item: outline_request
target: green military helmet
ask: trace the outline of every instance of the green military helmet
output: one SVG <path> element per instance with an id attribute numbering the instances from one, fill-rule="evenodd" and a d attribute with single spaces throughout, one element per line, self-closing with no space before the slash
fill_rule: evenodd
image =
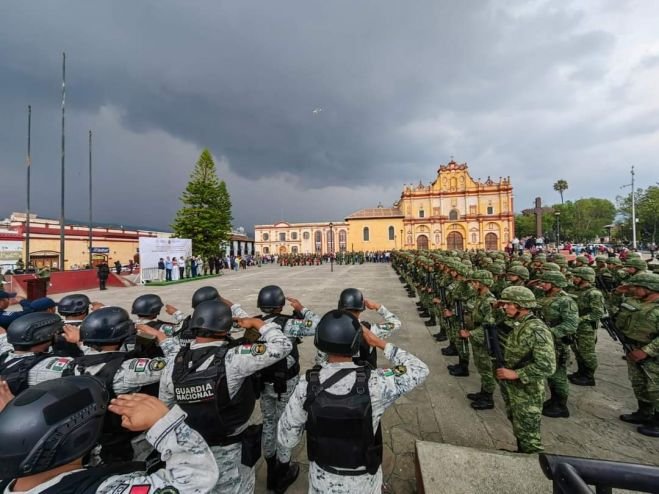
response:
<path id="1" fill-rule="evenodd" d="M 622 261 L 617 257 L 609 257 L 607 260 L 607 264 L 612 264 L 619 267 L 622 267 L 623 265 Z"/>
<path id="2" fill-rule="evenodd" d="M 500 264 L 496 263 L 493 263 L 486 268 L 494 275 L 501 275 L 505 273 L 505 267 Z"/>
<path id="3" fill-rule="evenodd" d="M 533 260 L 535 262 L 545 262 L 547 259 L 546 254 L 542 253 L 541 253 L 534 255 Z"/>
<path id="4" fill-rule="evenodd" d="M 647 269 L 647 263 L 643 260 L 639 258 L 628 258 L 624 263 L 624 268 L 630 267 L 635 268 L 640 271 L 646 271 Z"/>
<path id="5" fill-rule="evenodd" d="M 626 281 L 626 284 L 631 285 L 639 286 L 645 288 L 654 292 L 659 292 L 659 274 L 647 272 L 636 274 Z"/>
<path id="6" fill-rule="evenodd" d="M 563 288 L 567 286 L 567 280 L 563 273 L 556 271 L 546 271 L 541 274 L 539 278 L 541 282 L 545 282 L 550 283 L 556 286 L 556 287 Z"/>
<path id="7" fill-rule="evenodd" d="M 578 277 L 591 283 L 594 283 L 596 278 L 596 273 L 592 268 L 585 266 L 581 266 L 583 267 L 578 267 L 572 270 L 572 276 Z"/>
<path id="8" fill-rule="evenodd" d="M 462 261 L 462 264 L 468 267 L 472 267 L 473 265 L 471 260 L 467 259 L 466 259 Z"/>
<path id="9" fill-rule="evenodd" d="M 560 272 L 561 267 L 557 264 L 552 262 L 545 262 L 542 267 L 543 271 L 547 271 Z"/>
<path id="10" fill-rule="evenodd" d="M 487 257 L 483 257 L 480 261 L 481 266 L 488 266 L 492 264 L 493 262 L 493 260 L 491 258 Z"/>
<path id="11" fill-rule="evenodd" d="M 526 281 L 530 278 L 530 274 L 528 269 L 526 267 L 522 266 L 512 266 L 507 270 L 507 274 L 513 275 L 517 276 Z"/>
<path id="12" fill-rule="evenodd" d="M 627 259 L 642 259 L 641 254 L 638 252 L 632 251 L 627 253 Z"/>
<path id="13" fill-rule="evenodd" d="M 537 305 L 535 296 L 531 290 L 526 287 L 520 286 L 511 286 L 504 289 L 501 294 L 499 301 L 502 302 L 512 303 L 517 305 L 522 308 L 529 308 L 527 309 L 535 308 Z"/>
<path id="14" fill-rule="evenodd" d="M 553 261 L 554 263 L 559 265 L 559 266 L 563 267 L 567 266 L 567 260 L 565 256 L 561 254 L 557 254 L 553 256 Z"/>
<path id="15" fill-rule="evenodd" d="M 580 255 L 578 256 L 577 256 L 575 260 L 576 262 L 580 262 L 585 265 L 588 266 L 589 262 L 588 258 L 586 256 Z"/>
<path id="16" fill-rule="evenodd" d="M 523 266 L 523 263 L 521 261 L 517 260 L 514 260 L 510 263 L 509 267 L 516 266 Z"/>
<path id="17" fill-rule="evenodd" d="M 606 263 L 608 259 L 608 256 L 603 255 L 599 255 L 595 257 L 596 264 L 597 263 Z"/>
<path id="18" fill-rule="evenodd" d="M 456 273 L 463 276 L 467 276 L 468 274 L 469 268 L 460 262 L 456 262 L 451 268 L 452 270 L 456 271 Z"/>
<path id="19" fill-rule="evenodd" d="M 530 254 L 526 253 L 525 253 L 520 256 L 524 261 L 530 261 L 532 260 L 532 256 Z"/>
<path id="20" fill-rule="evenodd" d="M 471 273 L 470 280 L 479 282 L 489 287 L 493 286 L 494 280 L 492 274 L 490 271 L 483 269 L 478 269 L 480 270 L 475 270 Z"/>

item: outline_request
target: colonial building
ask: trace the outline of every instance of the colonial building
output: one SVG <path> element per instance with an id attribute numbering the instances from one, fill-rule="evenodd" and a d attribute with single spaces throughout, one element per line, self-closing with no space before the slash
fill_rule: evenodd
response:
<path id="1" fill-rule="evenodd" d="M 400 249 L 431 249 L 460 250 L 473 249 L 502 250 L 514 236 L 513 190 L 509 177 L 493 180 L 489 177 L 484 181 L 473 179 L 469 173 L 467 164 L 459 164 L 452 160 L 438 169 L 437 175 L 430 184 L 405 185 L 400 197 L 391 207 L 366 208 L 348 215 L 343 222 L 330 223 L 338 238 L 338 244 L 334 246 L 328 222 L 296 224 L 282 222 L 274 225 L 255 225 L 256 251 L 265 254 L 301 252 L 373 251 Z"/>
<path id="2" fill-rule="evenodd" d="M 349 250 L 351 246 L 347 243 L 348 235 L 348 223 L 340 221 L 334 222 L 300 223 L 294 224 L 283 222 L 270 225 L 255 225 L 255 243 L 256 253 L 263 255 L 298 253 L 314 253 L 323 254 Z"/>
<path id="3" fill-rule="evenodd" d="M 439 249 L 458 250 L 473 249 L 502 250 L 514 236 L 513 190 L 509 177 L 493 181 L 489 176 L 485 182 L 471 178 L 467 164 L 460 164 L 452 161 L 439 168 L 435 179 L 428 185 L 422 184 L 405 186 L 398 201 L 390 208 L 381 207 L 361 210 L 350 215 L 345 219 L 349 224 L 349 242 L 355 250 L 424 249 Z"/>

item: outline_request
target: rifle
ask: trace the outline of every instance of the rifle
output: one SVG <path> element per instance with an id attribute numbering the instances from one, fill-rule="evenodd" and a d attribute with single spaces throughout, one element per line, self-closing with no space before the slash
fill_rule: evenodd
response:
<path id="1" fill-rule="evenodd" d="M 455 300 L 455 310 L 459 325 L 458 332 L 461 329 L 465 329 L 464 311 L 463 300 Z M 465 354 L 468 350 L 467 345 L 467 339 L 460 337 L 462 349 Z"/>
<path id="2" fill-rule="evenodd" d="M 624 352 L 627 354 L 635 350 L 630 341 L 619 329 L 609 315 L 607 314 L 600 320 L 603 326 L 613 340 L 621 343 Z M 644 366 L 645 361 L 637 362 L 640 369 L 653 384 L 654 382 L 653 378 Z"/>
<path id="3" fill-rule="evenodd" d="M 485 338 L 485 344 L 489 354 L 495 360 L 495 369 L 504 368 L 504 360 L 497 332 L 497 326 L 494 324 L 484 324 L 483 326 Z"/>

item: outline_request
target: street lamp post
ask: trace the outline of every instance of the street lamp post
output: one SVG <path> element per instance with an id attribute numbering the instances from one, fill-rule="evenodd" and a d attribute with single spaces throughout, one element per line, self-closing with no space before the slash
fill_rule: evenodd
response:
<path id="1" fill-rule="evenodd" d="M 400 238 L 401 250 L 403 250 L 403 229 L 400 229 Z"/>
<path id="2" fill-rule="evenodd" d="M 333 223 L 331 222 L 329 223 L 330 235 L 331 244 L 330 247 L 330 260 L 331 272 L 333 272 L 333 264 L 334 256 L 333 258 L 334 250 L 334 246 L 333 227 Z"/>
<path id="3" fill-rule="evenodd" d="M 556 235 L 557 251 L 560 252 L 560 213 L 561 212 L 557 211 L 553 214 L 555 214 L 556 220 L 556 231 L 557 229 Z"/>

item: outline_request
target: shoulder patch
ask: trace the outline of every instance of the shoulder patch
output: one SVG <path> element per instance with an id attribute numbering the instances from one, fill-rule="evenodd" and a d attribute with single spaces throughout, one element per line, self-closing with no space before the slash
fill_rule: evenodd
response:
<path id="1" fill-rule="evenodd" d="M 393 368 L 393 372 L 396 377 L 402 376 L 402 375 L 406 374 L 407 370 L 406 366 L 404 365 L 398 365 Z"/>
<path id="2" fill-rule="evenodd" d="M 137 373 L 144 372 L 147 368 L 149 364 L 150 359 L 146 358 L 141 358 L 137 359 L 134 359 L 130 364 L 128 369 L 132 370 Z"/>
<path id="3" fill-rule="evenodd" d="M 393 323 L 389 322 L 382 324 L 381 327 L 386 330 L 390 330 L 394 329 L 395 325 Z"/>
<path id="4" fill-rule="evenodd" d="M 394 376 L 394 371 L 393 369 L 385 368 L 386 369 L 381 369 L 382 375 L 385 377 L 389 377 Z"/>
<path id="5" fill-rule="evenodd" d="M 305 323 L 305 327 L 310 328 L 313 326 L 313 321 L 311 320 L 306 320 Z"/>
<path id="6" fill-rule="evenodd" d="M 58 358 L 56 359 L 51 361 L 46 367 L 47 369 L 52 371 L 59 372 L 63 370 L 70 364 L 71 360 L 67 358 Z"/>
<path id="7" fill-rule="evenodd" d="M 265 354 L 266 350 L 266 344 L 264 343 L 256 343 L 251 346 L 251 354 L 255 356 Z"/>
<path id="8" fill-rule="evenodd" d="M 179 494 L 180 491 L 176 488 L 172 486 L 167 486 L 158 489 L 153 493 L 156 494 Z"/>
<path id="9" fill-rule="evenodd" d="M 240 354 L 246 355 L 244 354 L 250 354 L 252 351 L 252 346 L 254 346 L 250 343 L 248 343 L 240 346 Z"/>
<path id="10" fill-rule="evenodd" d="M 148 369 L 155 372 L 163 370 L 166 366 L 166 360 L 162 358 L 155 358 L 150 361 L 148 365 Z"/>

